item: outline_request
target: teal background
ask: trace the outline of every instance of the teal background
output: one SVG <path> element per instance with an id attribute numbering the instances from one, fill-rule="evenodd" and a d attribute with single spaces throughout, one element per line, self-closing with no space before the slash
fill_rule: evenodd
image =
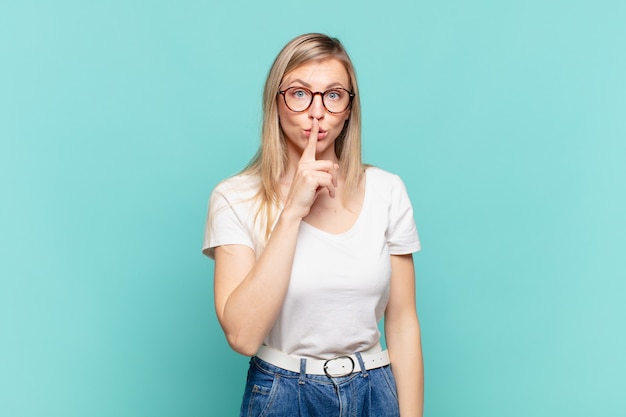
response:
<path id="1" fill-rule="evenodd" d="M 9 417 L 192 416 L 236 416 L 248 361 L 229 350 L 214 315 L 212 300 L 212 262 L 200 254 L 208 194 L 218 181 L 238 171 L 254 153 L 258 142 L 262 84 L 273 58 L 289 39 L 304 32 L 321 31 L 341 38 L 356 63 L 362 93 L 365 161 L 400 174 L 408 185 L 424 250 L 415 256 L 418 306 L 422 325 L 426 372 L 426 417 L 625 416 L 626 228 L 626 24 L 626 3 L 620 0 L 396 1 L 369 4 L 360 1 L 274 2 L 138 1 L 26 1 L 0 3 L 0 415 Z"/>

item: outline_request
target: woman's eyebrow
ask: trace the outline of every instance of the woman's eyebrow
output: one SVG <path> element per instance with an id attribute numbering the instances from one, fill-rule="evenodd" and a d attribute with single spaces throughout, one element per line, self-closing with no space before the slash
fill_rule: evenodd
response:
<path id="1" fill-rule="evenodd" d="M 310 84 L 300 79 L 295 79 L 286 84 L 291 86 L 294 83 L 298 83 L 304 86 L 304 87 L 311 88 Z M 338 87 L 345 88 L 340 82 L 334 82 L 332 83 L 327 85 L 326 88 L 327 89 L 334 87 Z"/>
<path id="2" fill-rule="evenodd" d="M 294 83 L 298 83 L 301 84 L 306 87 L 310 88 L 311 86 L 310 84 L 300 79 L 296 79 L 292 80 L 287 84 L 290 85 Z"/>

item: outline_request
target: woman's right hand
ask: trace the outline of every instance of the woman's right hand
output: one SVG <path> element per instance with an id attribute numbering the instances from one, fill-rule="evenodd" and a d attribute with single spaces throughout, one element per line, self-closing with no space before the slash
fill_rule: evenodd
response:
<path id="1" fill-rule="evenodd" d="M 301 219 L 308 215 L 312 206 L 318 197 L 322 192 L 328 192 L 331 198 L 335 198 L 335 191 L 337 184 L 337 175 L 339 166 L 335 162 L 328 160 L 316 160 L 316 152 L 319 130 L 319 122 L 316 118 L 312 118 L 312 126 L 307 144 L 298 163 L 296 172 L 292 181 L 283 212 L 289 212 Z"/>

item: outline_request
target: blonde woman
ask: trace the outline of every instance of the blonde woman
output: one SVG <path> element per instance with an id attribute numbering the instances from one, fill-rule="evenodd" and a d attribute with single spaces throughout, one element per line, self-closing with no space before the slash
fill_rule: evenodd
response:
<path id="1" fill-rule="evenodd" d="M 423 374 L 420 331 L 415 305 L 414 271 L 412 253 L 420 249 L 411 204 L 400 177 L 361 162 L 361 128 L 359 92 L 353 64 L 339 40 L 320 34 L 305 34 L 290 41 L 276 57 L 266 81 L 263 104 L 264 115 L 261 146 L 250 164 L 239 174 L 220 183 L 211 195 L 203 252 L 215 260 L 215 305 L 219 322 L 232 349 L 251 358 L 240 416 L 254 417 L 421 416 L 423 405 Z M 384 317 L 387 351 L 381 348 L 378 323 Z"/>

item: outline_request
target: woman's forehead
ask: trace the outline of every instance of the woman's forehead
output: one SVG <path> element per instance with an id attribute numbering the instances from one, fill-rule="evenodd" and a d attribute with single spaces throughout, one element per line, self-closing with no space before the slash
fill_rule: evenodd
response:
<path id="1" fill-rule="evenodd" d="M 306 87 L 313 86 L 327 86 L 338 83 L 343 86 L 349 86 L 350 82 L 350 78 L 346 69 L 342 62 L 335 58 L 330 58 L 326 59 L 307 62 L 295 68 L 284 76 L 282 84 L 291 83 L 299 83 Z"/>

